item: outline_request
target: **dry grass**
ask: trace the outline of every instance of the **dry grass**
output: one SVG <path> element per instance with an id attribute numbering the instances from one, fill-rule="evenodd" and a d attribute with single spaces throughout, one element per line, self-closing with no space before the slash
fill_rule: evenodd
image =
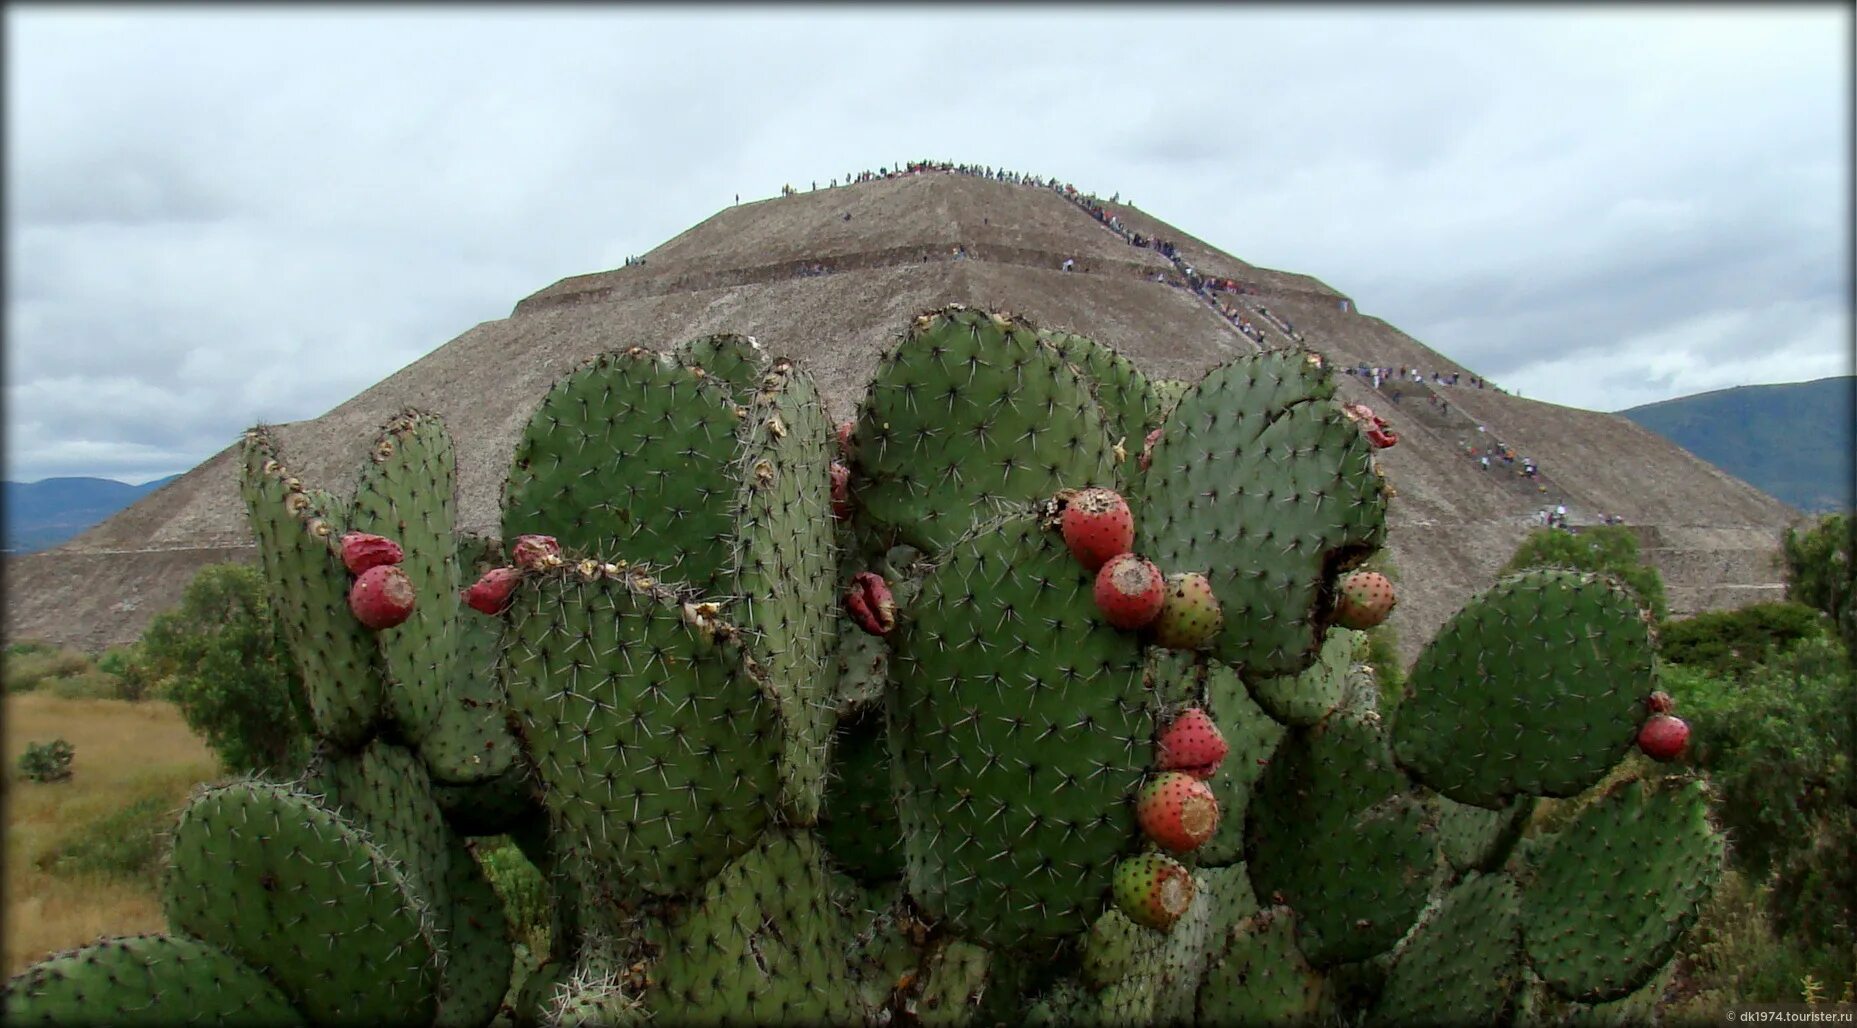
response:
<path id="1" fill-rule="evenodd" d="M 86 944 L 102 936 L 166 929 L 153 881 L 50 874 L 40 864 L 92 823 L 139 800 L 157 796 L 178 812 L 194 784 L 215 778 L 219 768 L 210 751 L 170 703 L 64 698 L 29 692 L 5 697 L 5 887 L 4 950 L 8 976 L 56 951 Z M 71 781 L 39 785 L 22 778 L 15 765 L 26 744 L 64 738 L 76 747 Z"/>

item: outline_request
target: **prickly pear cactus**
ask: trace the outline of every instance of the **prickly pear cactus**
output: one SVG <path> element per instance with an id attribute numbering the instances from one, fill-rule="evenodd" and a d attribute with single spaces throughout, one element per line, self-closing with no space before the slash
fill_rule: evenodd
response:
<path id="1" fill-rule="evenodd" d="M 1304 350 L 1260 352 L 1217 366 L 1197 381 L 1151 380 L 1108 346 L 1002 315 L 952 305 L 915 318 L 881 363 L 842 445 L 805 370 L 731 333 L 593 357 L 542 397 L 514 450 L 498 539 L 459 538 L 450 438 L 432 415 L 406 410 L 383 427 L 347 501 L 295 479 L 263 428 L 246 436 L 242 489 L 318 740 L 315 761 L 291 782 L 238 781 L 201 791 L 180 816 L 162 889 L 170 931 L 56 955 L 13 978 L 2 1000 L 9 1022 L 491 1024 L 1074 1024 L 1524 1021 L 1553 1005 L 1598 1011 L 1655 983 L 1716 878 L 1723 850 L 1700 778 L 1621 771 L 1654 681 L 1648 631 L 1628 592 L 1589 574 L 1543 570 L 1505 580 L 1468 603 L 1421 653 L 1401 702 L 1383 715 L 1355 633 L 1337 626 L 1337 581 L 1382 545 L 1389 492 L 1322 361 Z M 1088 486 L 1119 486 L 1134 513 L 1134 550 L 1166 575 L 1201 574 L 1211 587 L 1165 630 L 1112 628 L 1061 529 L 1070 498 Z M 397 542 L 415 601 L 407 621 L 370 631 L 350 608 L 341 537 L 356 530 Z M 479 838 L 504 832 L 546 878 L 538 925 L 512 925 L 474 854 Z M 1573 797 L 1573 821 L 1539 837 L 1529 816 L 1538 797 Z M 559 554 L 513 548 L 522 535 L 554 535 Z M 547 940 L 517 968 L 517 928 Z M 1190 744 L 1162 734 L 1192 709 Z M 1205 644 L 1175 629 L 1186 622 L 1218 627 Z"/>

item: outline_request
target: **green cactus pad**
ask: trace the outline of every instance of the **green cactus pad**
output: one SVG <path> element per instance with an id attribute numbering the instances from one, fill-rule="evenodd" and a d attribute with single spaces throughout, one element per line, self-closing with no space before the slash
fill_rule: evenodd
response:
<path id="1" fill-rule="evenodd" d="M 1196 999 L 1211 951 L 1221 945 L 1226 933 L 1242 919 L 1256 911 L 1255 900 L 1241 868 L 1222 868 L 1196 873 L 1194 898 L 1184 913 L 1164 932 L 1137 925 L 1119 910 L 1110 908 L 1092 926 L 1082 942 L 1081 962 L 1082 980 L 1090 990 L 1099 992 L 1098 1012 L 1110 1023 L 1157 1024 L 1191 1023 Z"/>
<path id="2" fill-rule="evenodd" d="M 503 620 L 464 606 L 455 593 L 445 603 L 457 625 L 454 655 L 444 679 L 446 687 L 434 721 L 418 745 L 419 753 L 436 783 L 464 785 L 491 781 L 507 774 L 514 766 L 520 744 L 509 731 L 502 694 L 497 678 L 501 654 Z M 457 541 L 457 562 L 462 582 L 473 583 L 490 568 L 507 565 L 498 540 L 472 536 Z"/>
<path id="3" fill-rule="evenodd" d="M 244 435 L 242 489 L 270 596 L 304 683 L 314 732 L 340 746 L 353 747 L 364 742 L 383 712 L 385 689 L 378 646 L 372 634 L 362 627 L 347 607 L 350 577 L 336 549 L 346 515 L 321 506 L 282 465 L 267 429 L 256 428 Z"/>
<path id="4" fill-rule="evenodd" d="M 215 946 L 188 937 L 150 934 L 110 939 L 48 957 L 14 976 L 0 993 L 0 1017 L 9 1025 L 105 1025 L 161 1028 L 180 1023 L 228 1026 L 306 1024 L 304 1017 L 263 974 Z"/>
<path id="5" fill-rule="evenodd" d="M 407 409 L 382 427 L 359 477 L 350 516 L 350 529 L 377 534 L 398 542 L 405 555 L 400 567 L 413 585 L 416 600 L 412 615 L 402 624 L 375 633 L 387 676 L 386 703 L 403 737 L 417 743 L 436 721 L 447 691 L 446 675 L 454 662 L 457 645 L 460 578 L 455 542 L 456 476 L 452 442 L 441 421 L 433 414 Z"/>
<path id="6" fill-rule="evenodd" d="M 1592 786 L 1631 748 L 1644 714 L 1644 698 L 1653 688 L 1653 646 L 1632 594 L 1605 577 L 1550 569 L 1525 572 L 1505 579 L 1471 601 L 1444 625 L 1414 663 L 1392 730 L 1394 751 L 1401 764 L 1416 778 L 1452 800 L 1495 809 L 1517 794 L 1566 797 Z"/>
<path id="7" fill-rule="evenodd" d="M 833 667 L 836 674 L 837 687 L 833 697 L 835 706 L 842 710 L 875 701 L 881 697 L 889 681 L 889 649 L 883 640 L 862 630 L 847 618 L 841 618 L 838 624 Z"/>
<path id="8" fill-rule="evenodd" d="M 901 836 L 892 791 L 891 761 L 882 708 L 868 704 L 841 718 L 835 730 L 828 781 L 817 836 L 840 868 L 858 880 L 868 882 L 897 878 L 903 871 Z"/>
<path id="9" fill-rule="evenodd" d="M 1293 1024 L 1309 1021 L 1320 1003 L 1322 976 L 1310 966 L 1297 946 L 1295 916 L 1288 907 L 1277 906 L 1243 918 L 1225 938 L 1222 946 L 1215 950 L 1195 1000 L 1199 1023 L 1210 1025 Z"/>
<path id="10" fill-rule="evenodd" d="M 801 1024 L 844 1023 L 851 1019 L 855 993 L 845 958 L 852 942 L 847 921 L 833 905 L 831 884 L 824 867 L 822 851 L 807 832 L 770 832 L 759 845 L 735 860 L 704 886 L 696 901 L 671 920 L 659 945 L 661 954 L 651 973 L 647 1005 L 660 1017 L 673 1018 L 678 1024 Z"/>
<path id="11" fill-rule="evenodd" d="M 934 917 L 946 919 L 958 935 L 995 949 L 1032 938 L 1081 932 L 1100 913 L 1109 893 L 1114 865 L 1139 838 L 1130 801 L 1152 758 L 1153 719 L 1144 696 L 1141 653 L 1135 635 L 1102 628 L 1091 596 L 1092 578 L 1070 554 L 1058 533 L 1044 529 L 1029 515 L 985 525 L 948 550 L 891 638 L 894 647 L 888 712 L 909 892 Z"/>
<path id="12" fill-rule="evenodd" d="M 676 357 L 687 366 L 701 369 L 705 375 L 729 390 L 738 404 L 746 404 L 759 383 L 769 364 L 769 357 L 753 337 L 726 333 L 700 337 L 687 342 L 677 348 Z"/>
<path id="13" fill-rule="evenodd" d="M 1284 724 L 1307 726 L 1316 724 L 1341 704 L 1348 689 L 1353 658 L 1360 633 L 1340 628 L 1330 628 L 1321 646 L 1318 659 L 1299 673 L 1270 677 L 1253 676 L 1247 679 L 1252 698 L 1271 717 Z"/>
<path id="14" fill-rule="evenodd" d="M 1363 559 L 1384 542 L 1384 485 L 1370 467 L 1371 446 L 1333 400 L 1335 386 L 1328 371 L 1311 363 L 1303 350 L 1251 354 L 1215 368 L 1182 398 L 1167 420 L 1143 480 L 1135 549 L 1171 572 L 1205 572 L 1223 610 L 1223 628 L 1210 649 L 1214 656 L 1258 678 L 1296 673 L 1314 659 L 1321 640 L 1330 581 L 1339 569 Z"/>
<path id="15" fill-rule="evenodd" d="M 437 1024 L 442 1028 L 488 1025 L 494 1019 L 509 989 L 515 956 L 502 900 L 463 840 L 454 837 L 447 867 L 445 890 L 452 904 L 439 915 L 448 922 L 444 943 L 446 961 Z"/>
<path id="16" fill-rule="evenodd" d="M 742 483 L 735 497 L 734 545 L 730 563 L 736 569 L 731 612 L 743 631 L 747 650 L 763 671 L 787 729 L 779 766 L 782 811 L 791 824 L 810 825 L 818 816 L 832 716 L 830 661 L 837 606 L 837 563 L 829 506 L 832 429 L 812 379 L 783 360 L 774 362 L 753 395 L 740 434 Z"/>
<path id="17" fill-rule="evenodd" d="M 1148 428 L 1161 422 L 1161 406 L 1146 377 L 1129 359 L 1113 349 L 1083 336 L 1061 331 L 1044 331 L 1040 336 L 1057 349 L 1062 357 L 1080 371 L 1092 389 L 1104 416 L 1104 424 L 1112 443 L 1121 447 L 1121 455 L 1116 461 L 1118 488 L 1126 491 L 1140 474 L 1136 461 Z"/>
<path id="18" fill-rule="evenodd" d="M 875 523 L 904 542 L 932 553 L 943 549 L 980 521 L 999 515 L 1002 505 L 1043 500 L 1062 489 L 1115 484 L 1112 445 L 1101 411 L 1077 370 L 1025 322 L 956 306 L 919 316 L 899 346 L 885 355 L 862 406 L 855 435 L 854 490 L 861 508 Z"/>
<path id="19" fill-rule="evenodd" d="M 451 906 L 445 887 L 449 877 L 452 833 L 444 820 L 423 766 L 410 751 L 376 738 L 361 751 L 353 754 L 325 748 L 316 757 L 302 784 L 302 790 L 320 795 L 324 806 L 351 822 L 395 861 L 444 928 L 442 912 Z"/>
<path id="20" fill-rule="evenodd" d="M 1364 959 L 1391 948 L 1414 922 L 1424 905 L 1437 858 L 1435 828 L 1428 822 L 1426 806 L 1394 766 L 1378 716 L 1338 710 L 1316 727 L 1293 729 L 1278 747 L 1255 790 L 1247 823 L 1246 853 L 1252 881 L 1260 895 L 1279 895 L 1298 912 L 1302 950 L 1317 967 Z"/>
<path id="21" fill-rule="evenodd" d="M 1144 649 L 1144 682 L 1159 708 L 1173 712 L 1199 702 L 1205 691 L 1206 659 L 1198 652 L 1151 645 Z"/>
<path id="22" fill-rule="evenodd" d="M 991 955 L 986 949 L 961 940 L 947 939 L 935 950 L 927 962 L 916 993 L 905 1001 L 904 1012 L 913 1016 L 915 1022 L 924 1025 L 964 1025 L 970 1023 L 988 985 Z"/>
<path id="23" fill-rule="evenodd" d="M 427 906 L 394 860 L 351 823 L 321 806 L 315 797 L 285 785 L 244 781 L 200 791 L 183 812 L 173 834 L 171 860 L 161 886 L 169 928 L 214 944 L 266 974 L 314 1024 L 424 1024 L 434 1019 L 443 958 Z"/>
<path id="24" fill-rule="evenodd" d="M 1201 866 L 1218 866 L 1236 863 L 1243 859 L 1244 827 L 1253 789 L 1287 730 L 1271 718 L 1254 701 L 1235 670 L 1216 662 L 1207 670 L 1205 707 L 1228 745 L 1228 755 L 1208 782 L 1219 804 L 1220 816 L 1214 835 L 1191 854 Z"/>
<path id="25" fill-rule="evenodd" d="M 1535 805 L 1533 797 L 1518 797 L 1498 811 L 1464 804 L 1439 796 L 1434 799 L 1439 811 L 1438 833 L 1441 852 L 1453 870 L 1460 873 L 1472 871 L 1492 871 L 1500 867 L 1527 826 Z"/>
<path id="26" fill-rule="evenodd" d="M 539 1028 L 552 1022 L 552 1012 L 572 970 L 572 964 L 564 959 L 550 959 L 531 972 L 511 1002 L 511 1021 L 518 1028 Z"/>
<path id="27" fill-rule="evenodd" d="M 507 691 L 544 790 L 547 807 L 576 846 L 631 885 L 659 895 L 691 892 L 750 846 L 768 821 L 778 786 L 776 771 L 783 735 L 780 713 L 733 627 L 643 575 L 609 566 L 531 574 L 513 598 L 506 638 Z"/>
<path id="28" fill-rule="evenodd" d="M 724 592 L 723 575 L 730 554 L 733 516 L 729 500 L 740 486 L 736 458 L 736 431 L 743 412 L 725 387 L 668 356 L 635 348 L 600 356 L 556 384 L 533 415 L 517 446 L 504 494 L 503 534 L 511 545 L 519 534 L 553 535 L 565 550 L 580 554 L 673 566 L 672 576 L 704 593 Z"/>
<path id="29" fill-rule="evenodd" d="M 1465 1023 L 1487 1025 L 1507 1023 L 1513 1011 L 1516 991 L 1523 977 L 1519 920 L 1520 892 L 1507 875 L 1472 875 L 1445 896 L 1441 905 L 1403 941 L 1393 962 L 1373 1015 L 1375 1021 L 1390 1024 Z"/>
<path id="30" fill-rule="evenodd" d="M 1536 973 L 1560 996 L 1588 1003 L 1619 999 L 1643 985 L 1667 964 L 1681 936 L 1695 920 L 1722 869 L 1723 839 L 1709 822 L 1706 786 L 1699 779 L 1671 778 L 1654 781 L 1624 779 L 1559 832 L 1535 865 L 1536 876 L 1522 896 L 1522 930 L 1528 959 Z"/>

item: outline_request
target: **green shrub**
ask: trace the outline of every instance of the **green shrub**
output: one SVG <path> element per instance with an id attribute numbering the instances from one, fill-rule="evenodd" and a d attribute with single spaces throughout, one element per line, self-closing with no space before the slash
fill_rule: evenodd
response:
<path id="1" fill-rule="evenodd" d="M 1720 797 L 1717 814 L 1730 836 L 1732 860 L 1755 882 L 1777 881 L 1772 917 L 1783 932 L 1802 932 L 1815 945 L 1833 941 L 1821 933 L 1831 925 L 1852 923 L 1848 884 L 1842 901 L 1822 910 L 1825 898 L 1839 895 L 1838 882 L 1849 882 L 1846 857 L 1829 857 L 1825 853 L 1857 850 L 1857 837 L 1846 815 L 1854 798 L 1850 794 L 1852 735 L 1849 660 L 1841 642 L 1825 637 L 1803 640 L 1737 680 L 1680 665 L 1664 665 L 1663 682 L 1691 727 L 1691 759 L 1710 774 Z"/>
<path id="2" fill-rule="evenodd" d="M 261 573 L 251 566 L 229 563 L 204 567 L 187 586 L 179 607 L 156 616 L 142 639 L 142 682 L 161 683 L 161 692 L 176 703 L 190 727 L 202 735 L 228 771 L 289 775 L 301 768 L 309 751 L 308 717 L 297 672 L 272 613 Z"/>
<path id="3" fill-rule="evenodd" d="M 1808 605 L 1827 614 L 1837 625 L 1847 647 L 1857 654 L 1857 519 L 1847 514 L 1823 515 L 1805 531 L 1789 528 L 1782 542 L 1782 556 L 1786 574 L 1788 599 Z"/>
<path id="4" fill-rule="evenodd" d="M 83 654 L 73 650 L 63 649 L 53 650 L 46 646 L 17 654 L 10 649 L 4 659 L 4 686 L 7 693 L 33 691 L 56 679 L 66 678 L 93 670 L 92 662 Z"/>
<path id="5" fill-rule="evenodd" d="M 92 875 L 121 879 L 153 879 L 160 871 L 166 851 L 166 834 L 172 829 L 177 817 L 173 803 L 161 796 L 145 796 L 74 831 L 56 847 L 39 858 L 38 864 L 41 870 L 64 875 Z"/>
<path id="6" fill-rule="evenodd" d="M 34 782 L 46 783 L 69 780 L 72 776 L 72 765 L 74 758 L 74 747 L 65 739 L 55 739 L 50 742 L 29 744 L 17 763 L 23 775 Z"/>
<path id="7" fill-rule="evenodd" d="M 1802 640 L 1824 638 L 1828 633 L 1827 617 L 1806 604 L 1788 601 L 1758 604 L 1734 610 L 1704 612 L 1688 618 L 1668 620 L 1659 625 L 1658 651 L 1663 660 L 1708 672 L 1716 676 L 1737 678 Z"/>
<path id="8" fill-rule="evenodd" d="M 124 699 L 123 681 L 116 676 L 95 669 L 65 677 L 49 679 L 43 685 L 43 690 L 61 699 Z"/>
<path id="9" fill-rule="evenodd" d="M 1590 526 L 1576 534 L 1553 528 L 1533 530 L 1522 542 L 1500 574 L 1506 575 L 1536 567 L 1560 567 L 1611 574 L 1625 583 L 1638 597 L 1640 604 L 1660 620 L 1667 616 L 1667 603 L 1661 578 L 1655 568 L 1641 561 L 1636 534 L 1625 526 Z"/>

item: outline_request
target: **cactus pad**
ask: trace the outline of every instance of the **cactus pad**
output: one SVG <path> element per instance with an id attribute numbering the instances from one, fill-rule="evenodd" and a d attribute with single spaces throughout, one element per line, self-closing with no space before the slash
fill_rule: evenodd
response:
<path id="1" fill-rule="evenodd" d="M 447 922 L 444 942 L 446 960 L 438 1025 L 442 1028 L 457 1028 L 491 1024 L 509 989 L 515 956 L 502 900 L 465 843 L 454 837 L 447 865 L 445 891 L 452 903 L 441 915 Z"/>
<path id="2" fill-rule="evenodd" d="M 1216 723 L 1230 750 L 1208 783 L 1219 803 L 1220 818 L 1213 836 L 1192 853 L 1201 866 L 1228 865 L 1243 859 L 1244 827 L 1253 790 L 1286 731 L 1283 726 L 1270 718 L 1254 701 L 1234 669 L 1214 663 L 1206 675 L 1206 708 Z"/>
<path id="3" fill-rule="evenodd" d="M 1292 730 L 1279 746 L 1254 793 L 1247 823 L 1247 864 L 1259 895 L 1280 894 L 1297 912 L 1303 953 L 1317 966 L 1362 960 L 1391 948 L 1416 919 L 1424 905 L 1436 859 L 1436 834 L 1427 821 L 1425 805 L 1394 766 L 1378 716 L 1339 710 L 1316 727 Z"/>
<path id="4" fill-rule="evenodd" d="M 418 744 L 419 753 L 435 782 L 451 785 L 467 785 L 491 781 L 511 772 L 520 745 L 508 729 L 501 690 L 496 677 L 500 661 L 503 620 L 463 607 L 455 594 L 446 600 L 448 615 L 458 622 L 452 661 L 444 677 L 445 689 L 433 723 Z M 497 540 L 468 536 L 457 543 L 457 561 L 463 581 L 472 582 L 489 569 L 506 563 Z"/>
<path id="5" fill-rule="evenodd" d="M 897 775 L 909 893 L 934 917 L 946 918 L 961 936 L 990 947 L 1083 930 L 1103 908 L 1115 864 L 1138 838 L 1130 799 L 1152 757 L 1153 718 L 1144 702 L 1141 653 L 1134 635 L 1101 629 L 1092 597 L 1092 576 L 1080 567 L 1056 532 L 1044 530 L 1031 516 L 1017 516 L 981 527 L 946 552 L 893 636 L 889 729 Z"/>
<path id="6" fill-rule="evenodd" d="M 1520 894 L 1514 882 L 1505 875 L 1473 875 L 1445 896 L 1441 905 L 1401 944 L 1374 1012 L 1374 1021 L 1391 1024 L 1506 1023 L 1523 977 L 1519 920 Z"/>
<path id="7" fill-rule="evenodd" d="M 1333 400 L 1335 386 L 1329 373 L 1300 350 L 1249 354 L 1213 369 L 1181 399 L 1166 422 L 1143 480 L 1136 550 L 1172 572 L 1198 571 L 1207 575 L 1224 614 L 1223 626 L 1212 646 L 1212 655 L 1252 676 L 1267 677 L 1298 672 L 1315 657 L 1324 625 L 1328 583 L 1336 571 L 1364 559 L 1385 540 L 1383 483 L 1370 467 L 1371 446 Z"/>
<path id="8" fill-rule="evenodd" d="M 460 579 L 455 542 L 456 476 L 452 442 L 441 421 L 434 415 L 408 409 L 389 421 L 378 435 L 357 483 L 348 528 L 376 534 L 397 541 L 405 553 L 401 568 L 413 585 L 416 601 L 411 615 L 404 623 L 376 634 L 387 678 L 386 704 L 403 737 L 417 743 L 435 722 L 447 691 L 445 676 L 454 663 L 457 641 Z"/>
<path id="9" fill-rule="evenodd" d="M 1653 681 L 1653 649 L 1648 629 L 1631 594 L 1605 577 L 1550 568 L 1511 576 L 1469 602 L 1443 626 L 1413 664 L 1393 728 L 1394 751 L 1400 763 L 1420 781 L 1453 800 L 1494 809 L 1516 794 L 1565 797 L 1594 785 L 1632 746 Z"/>
<path id="10" fill-rule="evenodd" d="M 736 495 L 731 566 L 735 568 L 736 621 L 743 631 L 746 648 L 765 675 L 787 730 L 780 760 L 781 807 L 793 824 L 806 825 L 818 818 L 832 714 L 831 646 L 836 619 L 836 556 L 828 507 L 831 428 L 812 379 L 784 360 L 774 362 L 753 395 L 740 433 L 742 482 Z"/>
<path id="11" fill-rule="evenodd" d="M 768 366 L 769 357 L 753 337 L 725 333 L 701 337 L 688 341 L 676 349 L 676 357 L 686 366 L 699 369 L 707 376 L 729 390 L 739 404 L 746 404 Z"/>
<path id="12" fill-rule="evenodd" d="M 349 575 L 335 548 L 346 514 L 317 504 L 328 495 L 313 496 L 283 467 L 267 430 L 257 427 L 244 435 L 242 490 L 259 552 L 260 563 L 286 639 L 302 675 L 314 731 L 340 745 L 354 747 L 364 741 L 382 712 L 385 699 L 380 657 L 375 638 L 355 620 L 348 608 Z"/>
<path id="13" fill-rule="evenodd" d="M 174 831 L 171 861 L 161 886 L 170 929 L 210 942 L 268 975 L 312 1023 L 408 1024 L 433 1020 L 443 958 L 428 909 L 396 863 L 348 821 L 323 808 L 312 796 L 282 785 L 245 781 L 201 791 L 183 812 Z"/>
<path id="14" fill-rule="evenodd" d="M 1535 877 L 1522 897 L 1522 925 L 1527 957 L 1536 972 L 1558 995 L 1592 1003 L 1621 998 L 1643 985 L 1667 963 L 1684 931 L 1693 923 L 1721 871 L 1724 841 L 1709 822 L 1706 789 L 1700 779 L 1670 778 L 1654 781 L 1632 778 L 1620 782 L 1563 828 L 1539 859 Z"/>
<path id="15" fill-rule="evenodd" d="M 862 406 L 856 430 L 854 490 L 864 513 L 903 542 L 933 553 L 952 543 L 976 523 L 1000 514 L 1000 505 L 1040 500 L 1062 489 L 1115 484 L 1114 460 L 1102 413 L 1078 371 L 1023 321 L 955 307 L 919 316 L 899 346 L 884 357 Z"/>
<path id="16" fill-rule="evenodd" d="M 228 1026 L 305 1024 L 304 1017 L 264 975 L 217 947 L 188 937 L 151 934 L 102 940 L 82 948 L 53 955 L 12 977 L 0 995 L 0 1012 L 9 1026 L 105 1024 L 138 1028 L 162 1028 L 179 1023 Z"/>
<path id="17" fill-rule="evenodd" d="M 652 581 L 641 571 L 607 565 L 542 572 L 529 577 L 513 598 L 506 644 L 507 689 L 551 810 L 576 845 L 634 886 L 659 894 L 693 891 L 751 845 L 769 818 L 783 733 L 777 705 L 766 695 L 760 672 L 741 650 L 738 630 Z"/>
<path id="18" fill-rule="evenodd" d="M 1306 726 L 1316 724 L 1341 704 L 1348 689 L 1358 633 L 1347 629 L 1330 628 L 1323 642 L 1317 660 L 1300 672 L 1272 677 L 1252 676 L 1247 679 L 1252 698 L 1270 717 L 1285 724 Z"/>
<path id="19" fill-rule="evenodd" d="M 1439 811 L 1438 827 L 1440 850 L 1452 869 L 1460 873 L 1472 871 L 1492 871 L 1500 867 L 1527 826 L 1535 805 L 1533 797 L 1518 797 L 1498 811 L 1459 803 L 1441 796 L 1434 799 Z"/>
<path id="20" fill-rule="evenodd" d="M 522 534 L 553 535 L 565 550 L 587 556 L 675 566 L 674 577 L 705 593 L 715 593 L 728 558 L 733 518 L 730 502 L 740 482 L 731 465 L 736 455 L 736 429 L 743 412 L 725 387 L 670 357 L 639 348 L 599 356 L 555 385 L 539 406 L 518 443 L 504 495 L 503 533 L 508 541 Z"/>
<path id="21" fill-rule="evenodd" d="M 1306 961 L 1296 943 L 1295 915 L 1287 907 L 1277 906 L 1242 919 L 1214 954 L 1197 996 L 1196 1008 L 1200 1022 L 1207 1025 L 1301 1023 L 1310 1020 L 1320 1002 L 1322 978 Z"/>
<path id="22" fill-rule="evenodd" d="M 1056 348 L 1062 357 L 1083 374 L 1102 410 L 1105 428 L 1112 443 L 1122 449 L 1116 460 L 1118 487 L 1126 491 L 1140 475 L 1136 462 L 1146 432 L 1162 420 L 1161 406 L 1146 377 L 1129 359 L 1113 349 L 1083 336 L 1061 331 L 1046 331 L 1040 334 L 1044 340 Z"/>
<path id="23" fill-rule="evenodd" d="M 797 1024 L 846 1023 L 850 1018 L 854 992 L 845 959 L 852 940 L 846 920 L 835 908 L 820 849 L 807 833 L 773 833 L 733 862 L 704 886 L 698 899 L 668 926 L 658 961 L 651 971 L 652 989 L 646 1002 L 654 1011 L 681 1024 Z"/>

